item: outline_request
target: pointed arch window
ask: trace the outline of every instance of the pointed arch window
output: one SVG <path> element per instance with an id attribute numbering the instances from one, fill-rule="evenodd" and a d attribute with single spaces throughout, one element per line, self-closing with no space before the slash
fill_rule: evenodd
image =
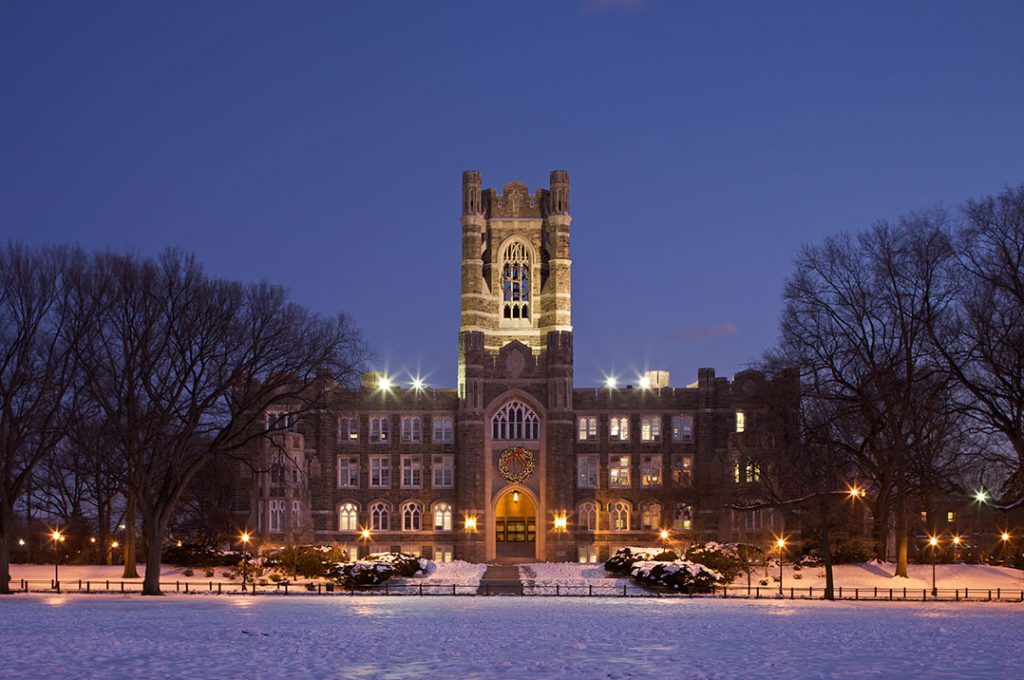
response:
<path id="1" fill-rule="evenodd" d="M 609 507 L 610 523 L 611 530 L 616 531 L 630 531 L 630 521 L 631 507 L 629 503 L 624 501 L 613 502 Z"/>
<path id="2" fill-rule="evenodd" d="M 411 502 L 404 505 L 402 509 L 402 531 L 420 531 L 422 519 L 422 506 L 416 502 Z"/>
<path id="3" fill-rule="evenodd" d="M 388 504 L 384 502 L 377 502 L 370 507 L 371 530 L 382 531 L 390 530 L 390 508 Z"/>
<path id="4" fill-rule="evenodd" d="M 581 503 L 578 509 L 578 528 L 582 531 L 593 532 L 598 530 L 598 509 L 596 503 L 592 501 L 586 501 Z"/>
<path id="5" fill-rule="evenodd" d="M 358 512 L 357 507 L 352 502 L 341 504 L 338 511 L 339 525 L 339 531 L 358 531 Z"/>
<path id="6" fill-rule="evenodd" d="M 529 254 L 525 244 L 515 240 L 507 246 L 503 255 L 502 280 L 502 292 L 503 318 L 513 320 L 530 318 L 531 285 L 531 275 Z"/>
<path id="7" fill-rule="evenodd" d="M 539 436 L 539 420 L 535 413 L 521 402 L 515 400 L 509 402 L 496 413 L 492 420 L 492 440 L 537 440 Z"/>
<path id="8" fill-rule="evenodd" d="M 446 503 L 437 503 L 434 508 L 434 527 L 435 531 L 452 531 L 452 508 L 450 504 Z"/>

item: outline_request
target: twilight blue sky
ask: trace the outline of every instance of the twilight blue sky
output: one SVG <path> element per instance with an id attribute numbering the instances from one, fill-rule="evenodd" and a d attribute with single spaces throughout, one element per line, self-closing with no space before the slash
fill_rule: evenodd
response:
<path id="1" fill-rule="evenodd" d="M 758 356 L 775 338 L 782 283 L 799 245 L 914 209 L 947 206 L 1024 181 L 1024 2 L 701 3 L 663 0 L 549 0 L 537 2 L 7 2 L 0 8 L 0 237 L 154 253 L 169 245 L 194 251 L 212 274 L 285 284 L 296 300 L 325 313 L 351 313 L 377 352 L 379 367 L 424 372 L 435 385 L 454 385 L 458 316 L 460 172 L 479 168 L 488 187 L 518 179 L 535 188 L 553 168 L 567 168 L 572 177 L 574 311 L 577 385 L 596 384 L 607 371 L 629 380 L 642 368 L 668 368 L 677 386 L 693 380 L 700 365 L 730 374 Z"/>

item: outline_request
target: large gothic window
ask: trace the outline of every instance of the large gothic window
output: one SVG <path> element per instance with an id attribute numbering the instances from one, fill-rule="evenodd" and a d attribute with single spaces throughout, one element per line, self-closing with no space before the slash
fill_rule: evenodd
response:
<path id="1" fill-rule="evenodd" d="M 516 241 L 509 244 L 504 251 L 502 274 L 503 315 L 504 319 L 530 319 L 531 275 L 529 255 L 526 246 L 521 242 Z"/>
<path id="2" fill-rule="evenodd" d="M 539 420 L 535 413 L 519 401 L 510 401 L 496 413 L 492 420 L 492 440 L 537 440 L 539 436 Z"/>

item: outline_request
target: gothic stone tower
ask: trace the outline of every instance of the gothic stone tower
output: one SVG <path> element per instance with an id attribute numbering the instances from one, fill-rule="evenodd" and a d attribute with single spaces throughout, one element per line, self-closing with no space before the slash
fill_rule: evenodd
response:
<path id="1" fill-rule="evenodd" d="M 562 552 L 558 545 L 564 538 L 551 532 L 553 516 L 571 503 L 573 414 L 572 409 L 573 368 L 571 310 L 569 172 L 557 169 L 550 174 L 550 189 L 538 189 L 531 195 L 525 184 L 510 181 L 500 192 L 482 189 L 480 172 L 470 171 L 463 173 L 461 299 L 458 369 L 460 473 L 460 505 L 476 515 L 480 531 L 467 537 L 462 553 L 471 559 L 526 557 L 546 559 Z M 528 474 L 510 475 L 502 471 L 502 456 L 511 449 L 527 450 L 534 466 Z M 518 539 L 522 528 L 528 540 L 504 541 L 513 534 Z M 508 418 L 508 429 L 496 424 Z"/>

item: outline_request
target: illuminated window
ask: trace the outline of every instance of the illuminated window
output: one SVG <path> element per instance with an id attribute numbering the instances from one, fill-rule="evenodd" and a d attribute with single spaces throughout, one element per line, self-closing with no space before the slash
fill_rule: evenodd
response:
<path id="1" fill-rule="evenodd" d="M 923 524 L 927 522 L 927 512 L 925 511 L 921 511 L 920 514 L 920 520 Z"/>
<path id="2" fill-rule="evenodd" d="M 950 512 L 947 512 L 947 523 L 954 523 L 956 520 L 956 513 L 952 511 L 948 511 Z"/>
<path id="3" fill-rule="evenodd" d="M 599 456 L 596 454 L 577 455 L 577 488 L 597 488 L 598 484 L 599 464 Z"/>
<path id="4" fill-rule="evenodd" d="M 435 455 L 432 459 L 433 488 L 450 488 L 454 486 L 454 456 L 450 455 Z"/>
<path id="5" fill-rule="evenodd" d="M 420 417 L 410 416 L 405 416 L 401 418 L 401 441 L 405 443 L 417 443 L 421 441 L 421 421 Z"/>
<path id="6" fill-rule="evenodd" d="M 583 531 L 592 532 L 597 531 L 598 527 L 598 512 L 596 503 L 592 501 L 587 501 L 580 504 L 577 515 L 577 523 L 579 530 Z"/>
<path id="7" fill-rule="evenodd" d="M 580 545 L 578 548 L 578 559 L 579 563 L 596 563 L 598 560 L 598 551 L 596 546 L 592 545 Z"/>
<path id="8" fill-rule="evenodd" d="M 642 486 L 659 486 L 662 482 L 662 455 L 646 455 L 640 456 L 640 465 L 639 470 Z"/>
<path id="9" fill-rule="evenodd" d="M 359 529 L 358 524 L 358 512 L 356 506 L 352 503 L 344 503 L 339 507 L 338 514 L 338 521 L 339 531 L 356 531 Z"/>
<path id="10" fill-rule="evenodd" d="M 689 415 L 677 415 L 672 417 L 672 441 L 675 443 L 687 442 L 693 440 L 693 416 Z"/>
<path id="11" fill-rule="evenodd" d="M 618 416 L 611 416 L 609 420 L 609 439 L 613 442 L 629 442 L 629 416 L 616 415 Z"/>
<path id="12" fill-rule="evenodd" d="M 438 443 L 449 443 L 453 441 L 453 419 L 449 416 L 438 416 L 433 418 L 433 442 Z"/>
<path id="13" fill-rule="evenodd" d="M 449 545 L 436 545 L 434 548 L 434 562 L 453 562 L 454 554 L 453 546 Z"/>
<path id="14" fill-rule="evenodd" d="M 679 531 L 692 529 L 692 511 L 690 506 L 684 503 L 676 503 L 673 513 L 673 529 Z"/>
<path id="15" fill-rule="evenodd" d="M 402 508 L 402 531 L 421 531 L 422 507 L 418 502 L 411 502 L 405 504 Z"/>
<path id="16" fill-rule="evenodd" d="M 596 441 L 598 437 L 597 429 L 598 425 L 598 420 L 596 416 L 582 416 L 577 419 L 577 437 L 578 441 Z"/>
<path id="17" fill-rule="evenodd" d="M 643 416 L 641 419 L 641 441 L 648 443 L 661 441 L 661 416 Z"/>
<path id="18" fill-rule="evenodd" d="M 437 503 L 434 508 L 434 531 L 452 531 L 452 508 L 450 504 L 446 503 Z"/>
<path id="19" fill-rule="evenodd" d="M 359 484 L 359 458 L 356 456 L 349 456 L 345 455 L 338 457 L 338 473 L 337 486 L 340 488 L 358 488 Z"/>
<path id="20" fill-rule="evenodd" d="M 630 515 L 631 509 L 629 504 L 624 501 L 618 501 L 610 504 L 610 528 L 614 531 L 628 531 L 630 528 Z"/>
<path id="21" fill-rule="evenodd" d="M 628 455 L 609 456 L 609 488 L 626 488 L 630 487 L 630 471 L 631 457 Z"/>
<path id="22" fill-rule="evenodd" d="M 736 411 L 736 432 L 740 433 L 745 431 L 745 423 L 746 417 L 744 411 Z"/>
<path id="23" fill-rule="evenodd" d="M 420 455 L 406 455 L 401 457 L 400 461 L 401 465 L 401 488 L 422 488 L 422 460 Z"/>
<path id="24" fill-rule="evenodd" d="M 499 410 L 492 419 L 492 439 L 497 440 L 537 440 L 539 436 L 539 419 L 533 411 L 519 401 L 511 401 Z"/>
<path id="25" fill-rule="evenodd" d="M 382 531 L 390 530 L 390 508 L 386 502 L 377 502 L 370 507 L 370 516 L 371 530 Z"/>
<path id="26" fill-rule="evenodd" d="M 357 443 L 359 439 L 359 418 L 354 416 L 339 417 L 339 443 Z"/>
<path id="27" fill-rule="evenodd" d="M 390 440 L 389 434 L 390 424 L 390 418 L 386 416 L 373 416 L 369 418 L 370 426 L 370 441 L 373 443 L 384 443 Z"/>
<path id="28" fill-rule="evenodd" d="M 693 456 L 686 454 L 673 454 L 671 459 L 672 463 L 672 481 L 674 485 L 686 487 L 692 486 L 693 482 Z"/>
<path id="29" fill-rule="evenodd" d="M 647 503 L 642 506 L 641 511 L 641 530 L 659 530 L 661 527 L 661 506 L 657 503 Z"/>
<path id="30" fill-rule="evenodd" d="M 531 271 L 528 251 L 524 243 L 516 241 L 511 243 L 506 247 L 503 258 L 502 271 L 502 315 L 505 320 L 530 319 L 531 283 Z"/>
<path id="31" fill-rule="evenodd" d="M 384 455 L 369 456 L 370 470 L 370 488 L 390 488 L 390 466 L 391 461 L 390 456 Z"/>

